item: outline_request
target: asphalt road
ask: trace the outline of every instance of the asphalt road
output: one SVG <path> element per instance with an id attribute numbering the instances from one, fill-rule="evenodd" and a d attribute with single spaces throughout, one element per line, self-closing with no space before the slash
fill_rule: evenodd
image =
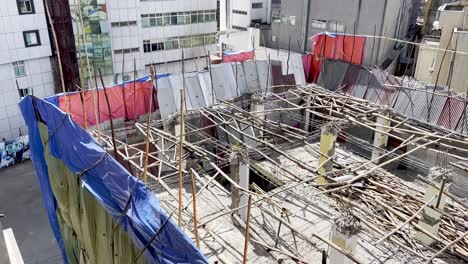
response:
<path id="1" fill-rule="evenodd" d="M 21 164 L 5 169 L 0 169 L 0 213 L 6 215 L 1 220 L 4 229 L 12 228 L 25 264 L 46 264 L 63 263 L 61 255 L 49 225 L 38 181 L 34 168 L 30 160 Z"/>

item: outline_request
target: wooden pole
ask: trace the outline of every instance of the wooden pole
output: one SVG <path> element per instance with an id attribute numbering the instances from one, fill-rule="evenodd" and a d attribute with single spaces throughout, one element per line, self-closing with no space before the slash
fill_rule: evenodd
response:
<path id="1" fill-rule="evenodd" d="M 122 86 L 123 102 L 125 119 L 124 119 L 125 121 L 128 120 L 128 112 L 126 100 L 127 100 L 126 96 L 125 87 L 125 83 L 124 85 L 125 80 L 124 80 L 125 62 L 125 52 L 123 52 L 122 55 L 122 73 L 121 71 L 122 79 Z"/>
<path id="2" fill-rule="evenodd" d="M 60 78 L 62 91 L 62 92 L 66 98 L 67 97 L 64 79 L 62 64 L 61 59 L 61 55 L 58 43 L 57 36 L 55 30 L 54 22 L 53 21 L 50 14 L 48 0 L 44 0 L 45 10 L 50 24 L 56 51 L 58 62 Z M 70 102 L 69 100 L 67 106 L 66 111 L 68 115 L 70 112 Z M 70 99 L 69 95 L 67 99 Z"/>
<path id="3" fill-rule="evenodd" d="M 249 237 L 250 220 L 251 214 L 252 196 L 253 195 L 249 195 L 248 200 L 247 219 L 246 218 L 245 236 L 244 249 L 243 258 L 243 263 L 246 264 L 247 262 L 248 249 Z"/>
<path id="4" fill-rule="evenodd" d="M 136 109 L 136 84 L 137 74 L 136 65 L 136 61 L 135 57 L 133 62 L 134 74 L 133 91 L 133 105 L 134 117 L 135 121 L 136 121 L 138 117 Z"/>
<path id="5" fill-rule="evenodd" d="M 102 75 L 101 70 L 102 69 L 99 69 L 99 73 L 101 82 L 103 87 L 105 98 L 109 116 L 110 125 L 111 131 L 112 141 L 114 152 L 114 156 L 116 160 L 119 160 L 119 156 L 118 155 L 116 142 L 115 137 L 113 122 L 113 119 L 110 104 L 107 92 Z"/>
<path id="6" fill-rule="evenodd" d="M 434 259 L 445 251 L 449 248 L 457 243 L 463 239 L 467 236 L 468 236 L 468 231 L 467 231 L 461 235 L 455 240 L 448 244 L 442 249 L 435 254 L 426 261 L 425 264 L 427 264 L 431 263 L 433 259 Z"/>
<path id="7" fill-rule="evenodd" d="M 77 25 L 77 39 L 78 43 L 77 47 L 79 51 L 79 72 L 80 78 L 81 92 L 83 111 L 85 128 L 87 131 L 88 127 L 87 111 L 86 106 L 86 98 L 85 87 L 83 77 L 83 59 L 81 55 L 81 36 L 80 29 Z M 75 13 L 76 17 L 80 16 L 79 15 L 78 11 L 75 7 Z M 76 7 L 76 0 L 75 1 L 75 5 Z"/>
<path id="8" fill-rule="evenodd" d="M 178 194 L 179 203 L 178 210 L 178 224 L 180 228 L 182 225 L 182 203 L 183 173 L 182 158 L 183 154 L 184 134 L 184 104 L 185 100 L 184 95 L 185 95 L 184 90 L 184 88 L 180 90 L 180 125 L 179 146 L 179 164 L 178 171 L 179 169 L 178 177 L 179 175 Z"/>
<path id="9" fill-rule="evenodd" d="M 403 223 L 401 224 L 395 229 L 386 235 L 376 242 L 376 245 L 379 244 L 398 231 L 409 223 L 415 218 L 435 199 L 438 195 L 436 195 L 425 204 L 415 213 Z M 441 195 L 440 193 L 439 196 Z"/>
<path id="10" fill-rule="evenodd" d="M 100 144 L 101 140 L 101 134 L 99 120 L 98 110 L 96 106 L 97 105 L 98 107 L 99 103 L 99 99 L 96 103 L 95 99 L 94 88 L 96 88 L 95 92 L 98 94 L 97 83 L 93 82 L 90 65 L 88 50 L 86 45 L 87 41 L 87 39 L 86 35 L 84 31 L 84 25 L 81 7 L 81 1 L 76 1 L 78 2 L 79 16 L 81 28 L 82 30 L 84 47 L 86 60 L 88 75 L 90 83 L 90 87 L 93 105 L 95 118 L 97 133 L 98 131 L 98 141 Z M 96 73 L 95 76 L 96 78 Z"/>
<path id="11" fill-rule="evenodd" d="M 152 102 L 155 78 L 155 70 L 153 65 L 151 65 L 151 82 L 150 95 L 148 104 L 147 123 L 146 138 L 145 151 L 144 170 L 143 174 L 144 182 L 147 183 L 148 162 L 149 158 L 149 154 L 150 134 L 151 112 L 152 112 Z"/>
<path id="12" fill-rule="evenodd" d="M 193 168 L 191 171 L 192 195 L 193 213 L 194 231 L 196 242 L 197 247 L 200 248 L 200 244 L 198 231 L 197 216 L 196 194 L 195 182 Z"/>

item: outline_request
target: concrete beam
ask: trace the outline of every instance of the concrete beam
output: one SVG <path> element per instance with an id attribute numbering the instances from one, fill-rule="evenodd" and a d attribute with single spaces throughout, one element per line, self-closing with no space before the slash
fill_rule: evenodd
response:
<path id="1" fill-rule="evenodd" d="M 231 156 L 231 166 L 230 164 L 231 171 L 231 176 L 232 180 L 238 183 L 240 187 L 248 190 L 249 188 L 250 173 L 249 162 L 246 155 L 241 151 L 234 151 Z M 247 208 L 248 196 L 240 191 L 239 189 L 232 186 L 231 189 L 231 195 L 232 201 L 231 208 L 235 208 L 245 206 L 244 208 L 238 210 L 235 214 L 239 215 L 242 220 L 246 223 L 247 217 Z"/>

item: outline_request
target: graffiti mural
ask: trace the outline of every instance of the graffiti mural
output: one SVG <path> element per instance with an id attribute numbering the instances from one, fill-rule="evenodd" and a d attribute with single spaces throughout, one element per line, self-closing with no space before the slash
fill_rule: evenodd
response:
<path id="1" fill-rule="evenodd" d="M 8 141 L 0 142 L 0 169 L 5 168 L 24 161 L 25 160 L 30 159 L 29 136 L 24 136 Z"/>

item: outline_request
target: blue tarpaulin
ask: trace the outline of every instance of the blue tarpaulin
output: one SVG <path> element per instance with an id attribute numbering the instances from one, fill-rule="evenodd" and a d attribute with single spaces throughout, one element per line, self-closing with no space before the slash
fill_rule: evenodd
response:
<path id="1" fill-rule="evenodd" d="M 125 230 L 137 249 L 142 249 L 156 233 L 157 236 L 145 252 L 144 257 L 150 263 L 209 263 L 200 251 L 175 223 L 172 219 L 160 230 L 161 226 L 168 217 L 160 207 L 158 198 L 142 183 L 134 177 L 110 155 L 83 129 L 78 125 L 67 115 L 50 102 L 27 96 L 20 103 L 20 108 L 29 130 L 29 135 L 32 159 L 38 176 L 51 227 L 63 255 L 66 256 L 56 212 L 57 208 L 57 202 L 52 191 L 49 179 L 48 170 L 44 155 L 44 147 L 42 143 L 38 126 L 38 122 L 42 122 L 47 125 L 50 138 L 47 145 L 52 155 L 63 162 L 74 174 L 82 174 L 83 187 L 87 189 L 108 213 L 116 220 L 122 213 L 129 198 L 130 203 L 126 214 L 120 220 L 119 224 Z M 65 264 L 67 258 L 63 257 Z M 136 187 L 132 193 L 135 183 Z"/>

